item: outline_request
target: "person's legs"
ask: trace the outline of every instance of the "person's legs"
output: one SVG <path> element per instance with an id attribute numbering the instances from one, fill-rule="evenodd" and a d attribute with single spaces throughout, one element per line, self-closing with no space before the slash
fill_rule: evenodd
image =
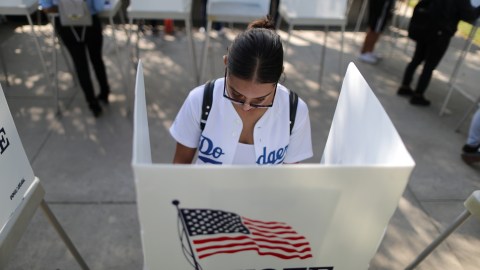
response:
<path id="1" fill-rule="evenodd" d="M 419 78 L 415 93 L 423 94 L 428 86 L 432 76 L 433 72 L 440 62 L 448 48 L 449 44 L 450 38 L 446 36 L 440 36 L 433 42 L 429 44 L 422 73 Z"/>
<path id="2" fill-rule="evenodd" d="M 375 46 L 378 41 L 385 26 L 387 21 L 391 14 L 392 0 L 370 0 L 369 5 L 368 30 L 366 34 L 364 42 L 360 52 L 361 52 L 359 59 L 364 62 L 373 64 L 379 61 L 380 59 L 374 52 Z"/>
<path id="3" fill-rule="evenodd" d="M 56 20 L 56 31 L 65 46 L 69 52 L 72 58 L 77 75 L 86 100 L 89 106 L 95 117 L 98 117 L 101 113 L 101 109 L 95 97 L 93 85 L 91 80 L 89 66 L 87 60 L 86 47 L 83 42 L 78 42 L 75 36 L 72 31 L 76 31 L 79 37 L 81 37 L 82 28 L 74 28 L 74 30 L 70 27 L 62 27 L 58 18 Z"/>
<path id="4" fill-rule="evenodd" d="M 471 121 L 467 140 L 467 145 L 473 146 L 478 148 L 480 144 L 480 108 L 478 108 Z"/>
<path id="5" fill-rule="evenodd" d="M 370 52 L 373 52 L 375 45 L 378 40 L 380 36 L 380 33 L 376 32 L 369 28 L 366 34 L 366 35 L 361 51 L 362 54 Z"/>
<path id="6" fill-rule="evenodd" d="M 108 105 L 108 96 L 110 92 L 110 88 L 108 82 L 105 65 L 102 56 L 103 37 L 101 24 L 97 16 L 93 16 L 93 23 L 92 27 L 89 27 L 86 36 L 86 43 L 91 62 L 93 66 L 100 88 L 100 94 L 97 98 Z"/>
<path id="7" fill-rule="evenodd" d="M 413 54 L 412 60 L 408 64 L 403 75 L 402 83 L 402 87 L 406 87 L 410 88 L 410 84 L 412 83 L 413 77 L 417 68 L 425 59 L 427 55 L 428 46 L 427 42 L 417 42 L 416 46 L 415 47 L 415 51 Z"/>
<path id="8" fill-rule="evenodd" d="M 476 162 L 480 162 L 480 108 L 478 108 L 471 121 L 470 126 L 468 137 L 466 143 L 463 147 L 461 156 L 464 161 L 469 164 Z"/>
<path id="9" fill-rule="evenodd" d="M 433 37 L 426 50 L 427 52 L 423 69 L 418 81 L 417 86 L 413 95 L 410 101 L 411 104 L 415 105 L 426 106 L 430 105 L 430 101 L 424 98 L 424 94 L 428 86 L 432 76 L 433 72 L 443 57 L 445 53 L 448 48 L 450 37 L 442 35 Z"/>

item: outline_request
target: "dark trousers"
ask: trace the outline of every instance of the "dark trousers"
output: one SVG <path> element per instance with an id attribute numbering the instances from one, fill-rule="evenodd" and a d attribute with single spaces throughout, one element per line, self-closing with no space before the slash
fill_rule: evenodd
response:
<path id="1" fill-rule="evenodd" d="M 433 72 L 443 57 L 448 48 L 451 36 L 443 34 L 436 35 L 417 42 L 414 54 L 412 60 L 407 66 L 404 75 L 402 83 L 403 86 L 410 86 L 415 72 L 418 66 L 424 61 L 424 64 L 422 72 L 418 80 L 417 86 L 414 91 L 419 94 L 423 94 L 428 86 L 432 76 Z"/>
<path id="2" fill-rule="evenodd" d="M 87 51 L 101 89 L 100 95 L 108 95 L 110 90 L 106 74 L 106 69 L 102 57 L 102 50 L 103 42 L 102 27 L 98 17 L 95 14 L 92 19 L 92 26 L 86 27 L 84 41 L 77 41 L 77 40 L 73 32 L 76 31 L 77 35 L 81 39 L 83 27 L 74 27 L 72 32 L 72 27 L 65 27 L 61 26 L 59 19 L 56 20 L 56 32 L 71 55 L 78 78 L 88 104 L 97 103 L 95 96 L 94 89 L 90 73 L 87 55 Z"/>

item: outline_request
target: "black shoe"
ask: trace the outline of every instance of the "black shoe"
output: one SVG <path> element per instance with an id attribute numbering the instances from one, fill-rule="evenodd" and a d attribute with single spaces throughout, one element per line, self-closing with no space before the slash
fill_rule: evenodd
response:
<path id="1" fill-rule="evenodd" d="M 410 102 L 410 104 L 418 106 L 423 106 L 425 107 L 430 105 L 432 103 L 429 100 L 425 99 L 426 98 L 422 95 L 415 94 L 411 97 Z"/>
<path id="2" fill-rule="evenodd" d="M 89 104 L 89 107 L 95 118 L 98 118 L 102 113 L 102 109 L 100 105 L 97 102 Z"/>
<path id="3" fill-rule="evenodd" d="M 480 152 L 470 153 L 463 152 L 461 155 L 462 160 L 466 163 L 468 164 L 477 163 L 475 162 L 480 162 Z"/>
<path id="4" fill-rule="evenodd" d="M 397 94 L 397 95 L 401 96 L 405 96 L 409 97 L 413 95 L 414 93 L 414 91 L 408 86 L 403 86 L 403 85 L 398 89 Z"/>
<path id="5" fill-rule="evenodd" d="M 106 105 L 109 105 L 108 94 L 104 95 L 106 94 L 100 94 L 97 96 L 97 100 Z"/>
<path id="6" fill-rule="evenodd" d="M 476 145 L 471 146 L 473 145 L 465 144 L 462 149 L 463 152 L 468 153 L 473 153 L 480 152 L 480 144 L 475 146 Z"/>

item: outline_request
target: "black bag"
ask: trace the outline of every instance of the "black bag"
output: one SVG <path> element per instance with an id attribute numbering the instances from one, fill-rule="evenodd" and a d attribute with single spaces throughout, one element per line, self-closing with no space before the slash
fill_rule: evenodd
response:
<path id="1" fill-rule="evenodd" d="M 414 8 L 412 18 L 411 16 L 410 22 L 408 28 L 408 37 L 416 41 L 424 39 L 434 32 L 435 28 L 435 24 L 434 19 L 435 18 L 434 9 L 435 0 L 420 0 Z"/>

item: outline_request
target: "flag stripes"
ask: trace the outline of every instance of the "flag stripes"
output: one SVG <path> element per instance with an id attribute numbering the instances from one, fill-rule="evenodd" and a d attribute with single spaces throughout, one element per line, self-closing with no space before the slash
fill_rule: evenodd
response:
<path id="1" fill-rule="evenodd" d="M 285 260 L 297 258 L 298 259 L 306 259 L 312 257 L 310 245 L 306 238 L 299 234 L 290 226 L 284 222 L 266 221 L 255 220 L 240 216 L 234 213 L 217 210 L 203 209 L 181 209 L 182 217 L 188 221 L 186 226 L 199 259 L 206 258 L 213 255 L 222 254 L 228 254 L 247 251 L 256 251 L 259 256 L 273 256 Z"/>

